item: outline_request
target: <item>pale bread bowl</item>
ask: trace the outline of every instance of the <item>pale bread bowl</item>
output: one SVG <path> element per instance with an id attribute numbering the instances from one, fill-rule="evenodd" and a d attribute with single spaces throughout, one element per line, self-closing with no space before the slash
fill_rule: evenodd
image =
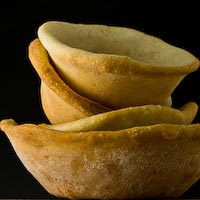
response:
<path id="1" fill-rule="evenodd" d="M 75 120 L 93 115 L 111 110 L 102 105 L 98 103 L 88 99 L 80 95 L 71 89 L 60 77 L 56 72 L 49 59 L 48 53 L 42 45 L 38 38 L 30 43 L 28 52 L 29 58 L 34 68 L 39 76 L 41 80 L 41 101 L 44 112 L 47 117 L 51 123 L 62 123 Z"/>
<path id="2" fill-rule="evenodd" d="M 199 60 L 189 52 L 183 49 L 173 46 L 158 38 L 130 28 L 119 27 L 100 25 L 77 24 L 58 21 L 48 21 L 40 26 L 38 30 L 38 37 L 50 56 L 56 70 L 63 80 L 74 90 L 79 94 L 95 101 L 107 107 L 115 109 L 125 107 L 149 104 L 155 104 L 171 106 L 171 95 L 175 88 L 186 75 L 196 70 L 199 66 Z"/>
<path id="3" fill-rule="evenodd" d="M 60 197 L 75 199 L 104 199 L 165 198 L 178 197 L 194 184 L 200 177 L 200 124 L 189 124 L 193 119 L 197 111 L 197 105 L 193 103 L 188 103 L 181 111 L 170 108 L 160 107 L 160 113 L 157 106 L 143 106 L 135 108 L 131 110 L 124 109 L 101 114 L 76 121 L 74 126 L 71 121 L 63 125 L 29 124 L 18 125 L 12 120 L 5 120 L 1 121 L 0 126 L 1 130 L 5 132 L 18 156 L 26 168 L 50 194 Z M 123 117 L 132 121 L 132 128 L 127 124 L 127 120 L 123 121 Z M 110 117 L 119 124 L 116 131 L 115 123 L 110 121 Z M 90 131 L 85 131 L 90 123 Z M 74 127 L 83 130 L 74 131 Z M 114 131 L 106 130 L 111 127 Z M 145 116 L 143 112 L 148 110 Z M 142 127 L 142 122 L 146 125 Z M 97 128 L 96 124 L 101 124 Z M 138 122 L 134 121 L 137 117 Z"/>

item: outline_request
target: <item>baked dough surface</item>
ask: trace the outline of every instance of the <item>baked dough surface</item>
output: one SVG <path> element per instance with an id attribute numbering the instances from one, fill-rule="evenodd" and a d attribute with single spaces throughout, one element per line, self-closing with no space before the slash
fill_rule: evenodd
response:
<path id="1" fill-rule="evenodd" d="M 1 130 L 5 131 L 13 146 L 17 154 L 25 166 L 47 191 L 56 196 L 74 199 L 113 199 L 136 198 L 146 198 L 157 197 L 161 198 L 178 197 L 200 178 L 200 124 L 186 125 L 160 124 L 149 126 L 136 127 L 124 130 L 115 131 L 68 132 L 46 129 L 46 128 L 31 124 L 18 125 L 12 120 L 5 120 L 0 123 Z"/>

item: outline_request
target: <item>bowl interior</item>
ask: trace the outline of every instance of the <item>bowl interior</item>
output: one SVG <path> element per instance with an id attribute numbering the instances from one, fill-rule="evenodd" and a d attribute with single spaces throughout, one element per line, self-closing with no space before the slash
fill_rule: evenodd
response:
<path id="1" fill-rule="evenodd" d="M 194 57 L 188 52 L 180 48 L 171 45 L 158 38 L 130 28 L 119 27 L 99 25 L 74 24 L 63 22 L 56 22 L 52 21 L 44 24 L 40 27 L 38 31 L 40 40 L 41 32 L 44 32 L 60 42 L 65 44 L 73 48 L 81 49 L 87 51 L 94 53 L 111 54 L 123 56 L 127 56 L 135 60 L 149 64 L 153 65 L 164 66 L 180 66 L 189 64 L 194 61 Z"/>

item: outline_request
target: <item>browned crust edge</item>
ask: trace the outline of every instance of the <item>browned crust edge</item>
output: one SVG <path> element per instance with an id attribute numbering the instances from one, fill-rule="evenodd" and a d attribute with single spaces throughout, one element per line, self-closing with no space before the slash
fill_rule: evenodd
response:
<path id="1" fill-rule="evenodd" d="M 100 104 L 80 95 L 71 89 L 59 76 L 54 69 L 50 62 L 48 54 L 38 38 L 37 38 L 31 42 L 28 49 L 28 55 L 31 62 L 31 63 L 41 79 L 47 84 L 49 88 L 55 92 L 60 98 L 74 107 L 78 110 L 82 112 L 87 116 L 89 116 L 100 113 L 109 111 L 110 109 Z"/>

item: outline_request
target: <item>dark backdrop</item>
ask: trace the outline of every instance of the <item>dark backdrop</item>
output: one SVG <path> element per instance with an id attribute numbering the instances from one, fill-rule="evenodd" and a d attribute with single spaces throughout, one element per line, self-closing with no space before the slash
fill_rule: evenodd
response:
<path id="1" fill-rule="evenodd" d="M 32 67 L 27 56 L 27 48 L 30 42 L 37 37 L 37 28 L 44 22 L 50 20 L 60 20 L 77 23 L 93 23 L 122 26 L 131 27 L 158 37 L 174 45 L 186 49 L 200 59 L 200 45 L 199 16 L 198 4 L 194 1 L 140 1 L 112 0 L 90 1 L 86 0 L 82 1 L 73 0 L 69 1 L 54 1 L 38 0 L 32 1 L 30 0 L 25 2 L 19 1 L 2 1 L 0 7 L 0 60 L 0 120 L 7 118 L 13 118 L 19 123 L 29 122 L 34 123 L 48 122 L 40 106 L 39 91 L 39 79 Z M 23 166 L 17 157 L 5 135 L 0 131 L 0 198 L 55 198 L 47 193 Z M 200 93 L 199 89 L 200 79 L 200 72 L 198 70 L 186 77 L 176 89 L 173 94 L 173 107 L 179 107 L 189 101 L 196 101 L 200 106 Z M 186 198 L 200 198 L 200 182 L 198 182 L 193 186 L 181 197 Z M 195 120 L 199 121 L 199 115 Z"/>

